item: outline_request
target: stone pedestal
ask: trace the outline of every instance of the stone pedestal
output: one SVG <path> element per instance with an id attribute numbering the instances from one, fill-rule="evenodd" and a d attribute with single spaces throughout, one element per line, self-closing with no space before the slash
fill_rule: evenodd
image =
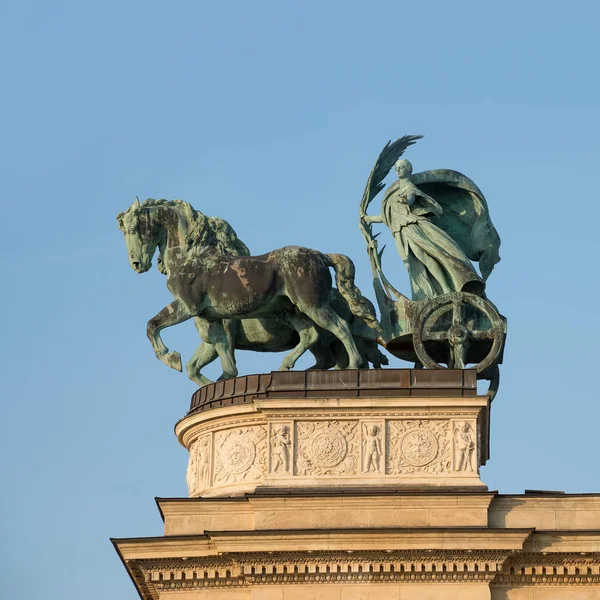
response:
<path id="1" fill-rule="evenodd" d="M 177 437 L 190 452 L 188 483 L 190 497 L 221 497 L 252 493 L 263 488 L 304 490 L 385 488 L 398 489 L 433 487 L 485 488 L 479 477 L 479 468 L 486 455 L 489 399 L 476 393 L 474 372 L 446 371 L 436 380 L 430 375 L 436 371 L 390 370 L 386 371 L 278 372 L 263 376 L 250 376 L 231 381 L 229 392 L 224 383 L 214 390 L 203 388 L 204 399 L 193 399 L 191 412 L 176 427 Z"/>
<path id="2" fill-rule="evenodd" d="M 178 437 L 191 454 L 187 475 L 191 498 L 156 500 L 165 524 L 164 537 L 112 540 L 142 599 L 303 600 L 307 599 L 382 600 L 482 599 L 489 600 L 600 600 L 600 496 L 535 493 L 507 497 L 487 490 L 479 477 L 479 468 L 488 457 L 489 398 L 477 395 L 474 374 L 469 371 L 382 371 L 279 373 L 241 378 L 205 387 L 194 395 L 190 413 L 175 426 Z"/>

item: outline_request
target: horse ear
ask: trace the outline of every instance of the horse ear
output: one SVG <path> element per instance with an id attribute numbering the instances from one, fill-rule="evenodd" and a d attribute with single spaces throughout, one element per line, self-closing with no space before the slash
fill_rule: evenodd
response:
<path id="1" fill-rule="evenodd" d="M 141 205 L 140 204 L 139 198 L 136 195 L 136 200 L 133 204 L 134 211 L 135 210 L 139 210 Z"/>

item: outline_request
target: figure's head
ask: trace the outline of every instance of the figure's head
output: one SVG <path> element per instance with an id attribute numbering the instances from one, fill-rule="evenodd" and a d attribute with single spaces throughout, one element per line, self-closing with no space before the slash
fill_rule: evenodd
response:
<path id="1" fill-rule="evenodd" d="M 403 179 L 407 178 L 411 175 L 413 170 L 412 165 L 408 160 L 404 159 L 400 159 L 395 163 L 394 167 L 397 173 L 399 178 Z"/>
<path id="2" fill-rule="evenodd" d="M 378 433 L 379 429 L 377 425 L 371 425 L 369 428 L 369 434 L 372 436 L 376 436 Z"/>
<path id="3" fill-rule="evenodd" d="M 128 251 L 130 266 L 138 273 L 143 273 L 149 270 L 152 265 L 152 259 L 158 243 L 158 233 L 157 228 L 152 219 L 149 210 L 141 205 L 137 197 L 136 200 L 128 210 L 117 215 L 118 226 L 124 235 Z"/>

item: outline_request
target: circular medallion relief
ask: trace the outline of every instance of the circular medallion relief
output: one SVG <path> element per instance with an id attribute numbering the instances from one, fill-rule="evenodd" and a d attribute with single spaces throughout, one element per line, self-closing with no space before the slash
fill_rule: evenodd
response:
<path id="1" fill-rule="evenodd" d="M 256 450 L 252 441 L 247 438 L 239 436 L 230 436 L 223 444 L 220 454 L 221 460 L 226 470 L 234 474 L 242 473 L 249 469 L 252 465 L 256 454 Z"/>
<path id="2" fill-rule="evenodd" d="M 407 462 L 414 466 L 422 466 L 426 465 L 436 458 L 438 450 L 438 443 L 436 438 L 433 433 L 426 429 L 419 428 L 411 430 L 405 434 L 401 442 L 400 447 L 402 453 Z"/>
<path id="3" fill-rule="evenodd" d="M 334 467 L 344 460 L 347 452 L 346 443 L 343 437 L 339 434 L 327 431 L 318 433 L 313 437 L 310 443 L 311 452 L 317 465 L 323 468 Z"/>

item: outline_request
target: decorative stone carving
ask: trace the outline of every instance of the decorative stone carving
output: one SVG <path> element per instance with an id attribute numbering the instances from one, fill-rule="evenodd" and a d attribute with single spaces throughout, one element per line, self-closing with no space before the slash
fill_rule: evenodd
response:
<path id="1" fill-rule="evenodd" d="M 425 428 L 419 428 L 408 432 L 403 435 L 400 444 L 400 450 L 407 462 L 413 466 L 419 467 L 424 466 L 431 462 L 436 456 L 438 452 L 438 443 L 435 435 Z"/>
<path id="2" fill-rule="evenodd" d="M 197 482 L 198 464 L 197 456 L 198 444 L 197 440 L 190 445 L 189 450 L 189 460 L 187 469 L 186 474 L 186 479 L 188 488 L 188 492 L 190 496 L 195 493 L 196 489 Z"/>
<path id="3" fill-rule="evenodd" d="M 188 490 L 190 496 L 209 485 L 210 449 L 210 436 L 203 436 L 192 443 L 189 450 L 190 456 L 186 475 Z"/>
<path id="4" fill-rule="evenodd" d="M 362 472 L 367 473 L 372 472 L 381 473 L 381 460 L 383 456 L 383 446 L 381 438 L 382 429 L 381 425 L 373 423 L 362 423 Z"/>
<path id="5" fill-rule="evenodd" d="M 259 479 L 263 474 L 266 468 L 266 431 L 263 426 L 249 427 L 236 428 L 219 432 L 215 435 L 215 447 L 216 451 L 215 464 L 215 483 L 235 483 Z"/>
<path id="6" fill-rule="evenodd" d="M 448 420 L 417 419 L 413 420 L 388 421 L 388 430 L 389 449 L 387 459 L 387 474 L 416 474 L 420 473 L 435 474 L 450 472 L 452 464 L 450 437 L 450 426 Z"/>
<path id="7" fill-rule="evenodd" d="M 480 453 L 487 443 L 486 432 L 480 428 L 487 423 L 485 415 L 479 416 L 488 399 L 467 396 L 461 401 L 454 397 L 449 401 L 433 398 L 438 405 L 424 408 L 422 398 L 416 398 L 414 404 L 407 398 L 397 407 L 386 398 L 379 399 L 365 396 L 354 399 L 319 399 L 318 406 L 312 407 L 298 403 L 292 398 L 256 400 L 255 410 L 248 410 L 248 403 L 221 406 L 218 413 L 208 411 L 190 415 L 188 427 L 182 426 L 178 433 L 184 445 L 190 449 L 190 461 L 187 474 L 190 496 L 208 498 L 243 495 L 262 489 L 314 489 L 336 486 L 358 489 L 374 484 L 391 488 L 407 486 L 453 486 L 485 488 L 479 477 Z"/>
<path id="8" fill-rule="evenodd" d="M 199 439 L 198 454 L 198 480 L 202 489 L 210 484 L 210 463 L 211 441 L 210 436 L 204 436 Z"/>
<path id="9" fill-rule="evenodd" d="M 472 425 L 466 421 L 454 422 L 454 430 L 453 434 L 454 444 L 454 469 L 457 471 L 476 471 L 473 465 L 475 454 L 475 438 L 474 429 Z"/>
<path id="10" fill-rule="evenodd" d="M 356 474 L 358 465 L 357 448 L 355 441 L 358 425 L 357 421 L 321 421 L 313 422 L 296 422 L 296 438 L 298 445 L 296 461 L 296 475 L 333 475 Z"/>
<path id="11" fill-rule="evenodd" d="M 380 552 L 360 551 L 347 552 L 310 550 L 293 552 L 229 552 L 225 555 L 188 558 L 146 559 L 128 560 L 127 565 L 143 598 L 156 598 L 165 591 L 169 596 L 180 591 L 184 598 L 197 591 L 200 597 L 208 589 L 220 588 L 225 596 L 228 589 L 260 587 L 256 592 L 268 585 L 272 590 L 279 585 L 277 597 L 284 597 L 286 587 L 306 584 L 329 585 L 331 597 L 340 597 L 339 586 L 371 586 L 374 598 L 398 597 L 398 588 L 389 588 L 389 595 L 383 590 L 375 591 L 377 585 L 405 583 L 426 588 L 419 592 L 413 587 L 415 596 L 432 598 L 440 596 L 456 598 L 482 598 L 482 586 L 491 586 L 491 597 L 596 599 L 595 591 L 600 587 L 600 561 L 596 555 L 586 558 L 562 552 L 525 554 L 493 550 L 431 550 L 425 553 L 421 550 Z M 353 592 L 344 587 L 342 597 L 363 597 L 360 591 Z M 464 584 L 478 584 L 473 596 L 465 593 Z M 442 592 L 447 585 L 456 585 L 457 590 Z M 323 598 L 327 593 L 326 588 L 321 588 Z"/>
<path id="12" fill-rule="evenodd" d="M 272 424 L 270 443 L 271 472 L 276 473 L 281 473 L 290 474 L 290 451 L 291 445 L 290 426 L 282 424 Z"/>

